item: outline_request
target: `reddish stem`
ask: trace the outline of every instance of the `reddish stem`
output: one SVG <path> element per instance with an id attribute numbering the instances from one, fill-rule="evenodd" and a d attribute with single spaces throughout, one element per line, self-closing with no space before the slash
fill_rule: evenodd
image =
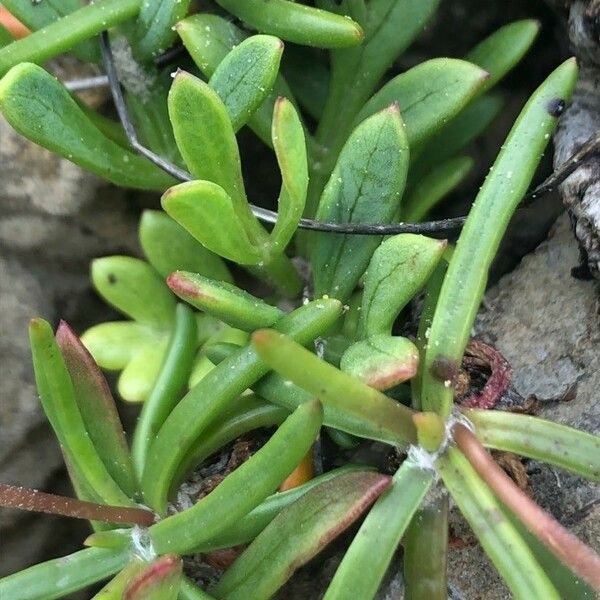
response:
<path id="1" fill-rule="evenodd" d="M 103 505 L 72 498 L 50 494 L 26 488 L 4 484 L 0 484 L 0 506 L 15 508 L 22 510 L 52 514 L 116 524 L 129 524 L 147 527 L 153 524 L 156 516 L 150 511 L 139 508 Z"/>
<path id="2" fill-rule="evenodd" d="M 597 591 L 600 592 L 600 557 L 533 501 L 521 490 L 516 485 L 496 463 L 472 432 L 459 422 L 453 429 L 453 437 L 457 446 L 463 453 L 480 476 L 488 485 L 499 499 L 522 521 L 524 525 L 566 565 Z"/>

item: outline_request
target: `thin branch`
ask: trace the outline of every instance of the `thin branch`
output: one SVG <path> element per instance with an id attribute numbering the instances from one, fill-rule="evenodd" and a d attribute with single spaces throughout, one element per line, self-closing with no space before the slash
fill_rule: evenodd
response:
<path id="1" fill-rule="evenodd" d="M 0 506 L 28 511 L 60 515 L 68 517 L 112 523 L 139 525 L 145 527 L 152 525 L 155 520 L 155 515 L 148 510 L 138 508 L 103 505 L 62 496 L 41 492 L 18 486 L 0 484 Z"/>
<path id="2" fill-rule="evenodd" d="M 496 463 L 472 432 L 462 424 L 458 423 L 453 427 L 453 440 L 480 476 L 496 495 L 553 554 L 597 591 L 600 592 L 600 557 L 533 501 L 521 490 L 514 483 Z"/>

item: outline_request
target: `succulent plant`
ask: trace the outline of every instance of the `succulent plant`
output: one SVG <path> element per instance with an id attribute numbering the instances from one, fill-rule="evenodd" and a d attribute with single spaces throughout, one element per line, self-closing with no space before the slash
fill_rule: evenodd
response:
<path id="1" fill-rule="evenodd" d="M 462 361 L 494 257 L 509 220 L 529 188 L 535 169 L 578 76 L 573 59 L 557 67 L 532 95 L 515 122 L 471 208 L 456 245 L 420 234 L 436 227 L 420 221 L 468 174 L 472 161 L 459 153 L 487 127 L 502 105 L 491 88 L 519 61 L 535 38 L 539 26 L 533 21 L 512 22 L 483 41 L 463 60 L 443 58 L 428 60 L 380 84 L 389 67 L 417 36 L 437 8 L 438 0 L 320 0 L 315 7 L 285 0 L 217 0 L 235 20 L 208 12 L 189 13 L 189 0 L 98 0 L 94 3 L 10 0 L 2 3 L 34 33 L 0 48 L 0 110 L 17 132 L 117 185 L 162 193 L 162 209 L 143 213 L 138 234 L 145 258 L 119 256 L 96 258 L 91 267 L 92 284 L 104 299 L 131 320 L 97 324 L 79 338 L 62 322 L 55 335 L 50 324 L 34 318 L 29 329 L 40 402 L 60 443 L 78 500 L 2 485 L 0 503 L 89 519 L 94 532 L 84 541 L 87 548 L 0 579 L 0 596 L 16 600 L 61 598 L 100 581 L 111 579 L 95 598 L 269 599 L 307 561 L 361 516 L 365 516 L 324 596 L 328 599 L 373 598 L 400 543 L 402 547 L 407 598 L 447 598 L 446 567 L 449 497 L 453 500 L 516 598 L 592 598 L 600 588 L 600 558 L 530 500 L 498 467 L 484 446 L 541 460 L 596 481 L 600 480 L 600 438 L 534 417 L 458 403 L 455 398 Z M 89 109 L 38 64 L 66 50 L 89 62 L 104 60 L 109 76 L 120 65 L 125 104 L 118 104 L 122 125 Z M 199 465 L 237 439 L 259 428 L 275 429 L 266 442 L 198 502 L 181 511 L 169 504 L 178 488 Z M 323 426 L 341 448 L 372 440 L 396 449 L 404 458 L 392 478 L 370 466 L 348 464 L 313 477 L 311 449 Z M 281 181 L 276 214 L 248 202 L 261 182 L 249 172 L 244 178 L 236 132 L 248 126 L 274 152 Z M 205 591 L 184 572 L 182 557 L 245 545 L 217 583 Z M 113 399 L 99 367 L 121 371 L 117 390 L 123 399 L 142 403 L 130 450 Z M 419 327 L 412 339 L 398 335 L 404 309 L 424 291 Z M 177 70 L 164 54 L 178 37 L 187 51 Z M 123 92 L 111 81 L 118 103 Z"/>

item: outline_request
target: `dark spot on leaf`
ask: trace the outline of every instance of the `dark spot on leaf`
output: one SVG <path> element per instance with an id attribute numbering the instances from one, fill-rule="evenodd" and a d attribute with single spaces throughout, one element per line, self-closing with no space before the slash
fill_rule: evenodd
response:
<path id="1" fill-rule="evenodd" d="M 114 284 L 117 282 L 117 278 L 113 273 L 109 273 L 107 277 L 108 283 L 110 284 Z"/>
<path id="2" fill-rule="evenodd" d="M 564 110 L 566 105 L 564 100 L 560 98 L 554 98 L 548 102 L 546 107 L 549 114 L 554 117 L 558 117 L 562 114 Z"/>
<path id="3" fill-rule="evenodd" d="M 431 373 L 434 378 L 440 381 L 450 381 L 453 385 L 456 381 L 459 374 L 459 368 L 456 362 L 446 357 L 440 356 L 434 360 L 431 366 Z"/>

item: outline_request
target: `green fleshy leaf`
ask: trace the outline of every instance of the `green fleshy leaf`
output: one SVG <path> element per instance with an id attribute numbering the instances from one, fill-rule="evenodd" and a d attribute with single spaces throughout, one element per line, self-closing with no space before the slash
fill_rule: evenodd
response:
<path id="1" fill-rule="evenodd" d="M 191 371 L 198 345 L 197 322 L 193 311 L 183 304 L 179 304 L 176 309 L 175 322 L 161 366 L 151 391 L 144 403 L 135 428 L 132 446 L 132 456 L 138 478 L 142 476 L 149 448 L 156 434 L 180 398 Z"/>
<path id="2" fill-rule="evenodd" d="M 159 2 L 147 0 L 141 3 L 141 9 L 137 18 L 132 43 L 136 58 L 142 62 L 151 60 L 168 49 L 176 38 L 176 34 L 173 29 L 177 22 L 185 17 L 190 6 L 191 0 L 163 0 Z"/>
<path id="3" fill-rule="evenodd" d="M 190 74 L 179 70 L 175 77 L 169 93 L 168 102 L 169 113 L 176 141 L 182 156 L 191 173 L 198 179 L 208 181 L 218 185 L 230 196 L 236 209 L 245 204 L 245 195 L 239 153 L 234 131 L 225 106 L 215 91 L 207 84 Z"/>
<path id="4" fill-rule="evenodd" d="M 264 35 L 255 35 L 245 40 L 228 53 L 218 65 L 209 81 L 209 86 L 216 91 L 226 108 L 234 130 L 239 130 L 250 118 L 270 94 L 276 79 L 283 50 L 283 44 L 277 37 Z"/>
<path id="5" fill-rule="evenodd" d="M 93 596 L 92 600 L 122 600 L 125 589 L 131 580 L 136 577 L 147 564 L 146 562 L 136 558 L 123 569 L 95 595 Z"/>
<path id="6" fill-rule="evenodd" d="M 351 525 L 390 484 L 390 478 L 376 473 L 348 473 L 312 489 L 293 504 L 280 512 L 227 571 L 212 591 L 216 597 L 231 600 L 242 600 L 251 597 L 255 600 L 268 600 L 291 577 L 295 570 L 307 562 L 343 531 Z M 265 561 L 264 556 L 269 556 L 270 560 Z"/>
<path id="7" fill-rule="evenodd" d="M 76 592 L 113 575 L 123 568 L 130 560 L 130 548 L 118 549 L 87 548 L 66 556 L 43 562 L 8 576 L 0 579 L 0 598 L 14 600 L 54 600 L 72 595 Z"/>
<path id="8" fill-rule="evenodd" d="M 487 283 L 488 271 L 512 215 L 528 188 L 542 154 L 557 123 L 557 117 L 553 107 L 555 103 L 569 98 L 577 77 L 577 67 L 574 60 L 570 59 L 554 70 L 533 94 L 519 115 L 478 195 L 462 230 L 446 274 L 431 326 L 428 346 L 423 367 L 422 401 L 424 410 L 438 412 L 445 416 L 452 410 L 454 389 L 444 384 L 448 380 L 452 381 L 459 366 Z"/>
<path id="9" fill-rule="evenodd" d="M 356 119 L 359 122 L 397 101 L 406 129 L 406 133 L 411 148 L 431 136 L 462 109 L 477 92 L 490 75 L 476 65 L 458 59 L 440 58 L 424 62 L 397 76 L 381 88 L 365 105 Z"/>
<path id="10" fill-rule="evenodd" d="M 130 582 L 126 588 L 123 596 L 123 600 L 176 600 L 178 596 L 181 583 L 183 563 L 180 557 L 169 554 L 159 557 L 146 567 Z"/>
<path id="11" fill-rule="evenodd" d="M 336 369 L 284 335 L 270 330 L 259 330 L 252 335 L 252 342 L 261 358 L 274 370 L 285 379 L 291 381 L 320 399 L 325 406 L 330 406 L 351 422 L 358 420 L 367 422 L 378 440 L 399 445 L 416 441 L 416 433 L 412 419 L 412 411 L 352 376 Z M 362 435 L 349 428 L 333 422 L 327 424 L 350 433 Z"/>
<path id="12" fill-rule="evenodd" d="M 268 32 L 286 40 L 299 44 L 324 48 L 341 48 L 358 44 L 363 40 L 363 32 L 359 25 L 350 19 L 305 5 L 283 0 L 269 0 L 268 7 L 263 0 L 217 0 L 218 4 L 252 27 L 262 32 Z"/>
<path id="13" fill-rule="evenodd" d="M 248 331 L 252 331 L 258 328 L 271 326 L 283 316 L 283 312 L 233 285 L 228 283 L 214 280 L 193 273 L 178 271 L 170 276 L 167 282 L 171 290 L 182 299 L 203 311 L 213 315 L 229 325 L 236 328 Z"/>
<path id="14" fill-rule="evenodd" d="M 340 223 L 386 223 L 392 218 L 399 205 L 405 182 L 409 159 L 408 143 L 397 106 L 392 106 L 362 122 L 352 134 L 341 152 L 338 162 L 322 195 L 317 214 L 317 220 Z M 326 294 L 344 300 L 351 294 L 359 279 L 366 269 L 372 254 L 380 242 L 380 237 L 373 236 L 330 235 L 329 233 L 315 234 L 311 257 L 314 276 L 315 296 Z"/>
<path id="15" fill-rule="evenodd" d="M 107 137 L 94 125 L 60 82 L 40 67 L 29 63 L 22 63 L 12 69 L 0 82 L 0 111 L 15 130 L 36 143 L 88 170 L 120 186 L 162 191 L 173 183 L 173 179 L 144 158 L 123 148 Z"/>
<path id="16" fill-rule="evenodd" d="M 108 370 L 122 370 L 143 347 L 154 344 L 162 339 L 163 335 L 151 327 L 136 322 L 124 321 L 102 323 L 90 328 L 82 335 L 81 340 L 99 366 Z"/>
<path id="17" fill-rule="evenodd" d="M 35 376 L 41 403 L 64 453 L 72 468 L 86 485 L 97 493 L 104 503 L 131 507 L 132 502 L 119 487 L 106 468 L 90 438 L 75 398 L 75 390 L 64 360 L 49 324 L 41 319 L 31 320 L 29 331 Z"/>
<path id="18" fill-rule="evenodd" d="M 341 370 L 358 378 L 371 387 L 380 390 L 386 390 L 399 384 L 413 377 L 417 371 L 419 357 L 417 348 L 411 341 L 403 337 L 393 337 L 386 335 L 376 335 L 355 343 L 346 350 L 341 359 L 340 366 Z"/>
<path id="19" fill-rule="evenodd" d="M 437 467 L 445 484 L 457 505 L 467 520 L 484 549 L 516 598 L 545 598 L 558 600 L 559 596 L 549 579 L 535 559 L 526 543 L 504 514 L 498 502 L 491 491 L 479 477 L 468 461 L 456 448 L 450 447 L 446 455 L 438 459 Z"/>
<path id="20" fill-rule="evenodd" d="M 409 234 L 402 234 L 386 239 L 374 253 L 364 278 L 364 288 L 359 328 L 361 336 L 370 336 L 378 334 L 391 334 L 393 324 L 400 312 L 425 284 L 441 258 L 446 246 L 446 240 L 436 240 L 419 235 Z"/>
<path id="21" fill-rule="evenodd" d="M 151 265 L 155 268 L 162 277 L 166 277 L 175 271 L 180 270 L 191 271 L 220 281 L 233 282 L 233 278 L 224 262 L 216 255 L 205 248 L 199 243 L 180 225 L 161 211 L 147 210 L 142 213 L 139 229 L 139 237 L 142 248 Z"/>
<path id="22" fill-rule="evenodd" d="M 216 15 L 204 13 L 200 13 L 192 16 L 179 23 L 176 28 L 186 48 L 198 67 L 206 77 L 210 79 L 218 66 L 231 50 L 247 38 L 247 33 L 238 28 L 234 23 Z M 248 122 L 249 127 L 257 134 L 264 143 L 270 145 L 271 124 L 274 106 L 277 97 L 281 96 L 292 100 L 292 94 L 287 84 L 281 75 L 277 75 L 271 93 L 250 118 Z"/>
<path id="23" fill-rule="evenodd" d="M 207 374 L 177 405 L 159 432 L 151 447 L 141 486 L 147 503 L 160 513 L 164 511 L 171 482 L 182 460 L 205 430 L 232 401 L 269 370 L 261 360 L 252 346 L 242 349 Z M 325 333 L 340 316 L 341 304 L 334 300 L 317 300 L 300 307 L 277 322 L 275 328 L 305 344 Z"/>
<path id="24" fill-rule="evenodd" d="M 428 598 L 445 600 L 448 596 L 448 578 L 447 574 L 448 550 L 448 520 L 449 508 L 448 495 L 438 489 L 438 493 L 428 498 L 414 516 L 404 536 L 403 543 L 404 548 L 403 563 L 403 571 L 405 583 L 405 595 L 406 599 Z"/>
<path id="25" fill-rule="evenodd" d="M 533 20 L 522 20 L 510 23 L 500 28 L 481 42 L 467 54 L 466 60 L 478 65 L 490 74 L 479 93 L 483 93 L 497 84 L 523 57 L 532 45 L 540 30 L 540 22 Z"/>
<path id="26" fill-rule="evenodd" d="M 14 41 L 13 35 L 11 33 L 4 25 L 0 24 L 0 49 Z"/>
<path id="27" fill-rule="evenodd" d="M 118 379 L 117 388 L 120 395 L 123 399 L 129 402 L 144 402 L 149 395 L 155 383 L 165 356 L 168 343 L 168 336 L 164 336 L 161 340 L 140 349 L 125 367 Z"/>
<path id="28" fill-rule="evenodd" d="M 198 180 L 180 184 L 169 189 L 162 197 L 162 205 L 167 214 L 182 226 L 197 240 L 209 250 L 223 257 L 241 264 L 258 265 L 264 258 L 249 236 L 231 198 L 223 188 L 216 184 L 208 181 Z"/>
<path id="29" fill-rule="evenodd" d="M 364 473 L 375 470 L 370 468 L 362 466 L 348 464 L 317 476 L 306 483 L 302 485 L 283 492 L 278 492 L 268 497 L 259 505 L 242 518 L 232 527 L 194 549 L 194 553 L 201 553 L 223 548 L 228 548 L 250 542 L 255 539 L 276 516 L 285 508 L 289 506 L 309 491 L 329 481 L 343 476 L 351 472 L 360 472 Z"/>
<path id="30" fill-rule="evenodd" d="M 475 426 L 477 436 L 484 445 L 491 448 L 510 452 L 552 464 L 593 481 L 600 481 L 600 436 L 588 433 L 557 423 L 531 416 L 499 411 L 468 409 L 464 413 Z"/>
<path id="31" fill-rule="evenodd" d="M 148 263 L 138 259 L 126 256 L 111 256 L 93 260 L 91 267 L 91 278 L 94 286 L 103 299 L 124 314 L 140 323 L 161 329 L 167 329 L 172 326 L 176 301 L 166 285 Z"/>
<path id="32" fill-rule="evenodd" d="M 467 156 L 458 156 L 441 164 L 420 180 L 407 196 L 403 206 L 401 217 L 403 221 L 414 223 L 422 221 L 437 204 L 459 185 L 460 185 L 473 168 L 474 163 L 473 159 Z"/>
<path id="33" fill-rule="evenodd" d="M 308 163 L 305 138 L 303 128 L 298 114 L 290 101 L 284 98 L 279 98 L 276 103 L 273 115 L 272 132 L 272 139 L 282 178 L 282 185 L 278 201 L 278 214 L 277 221 L 271 235 L 272 243 L 282 250 L 286 247 L 295 231 L 304 209 L 308 184 Z"/>
<path id="34" fill-rule="evenodd" d="M 36 3 L 19 0 L 6 0 L 1 4 L 23 24 L 33 31 L 45 27 L 82 7 L 80 0 L 48 0 Z M 86 62 L 98 62 L 100 58 L 100 49 L 96 40 L 90 39 L 81 42 L 69 51 L 78 58 Z"/>
<path id="35" fill-rule="evenodd" d="M 77 405 L 92 443 L 110 475 L 124 492 L 130 497 L 134 497 L 138 491 L 129 449 L 123 431 L 123 427 L 107 382 L 87 350 L 67 324 L 63 320 L 56 331 L 56 340 L 59 346 L 73 385 Z"/>
<path id="36" fill-rule="evenodd" d="M 150 528 L 149 533 L 157 552 L 174 551 L 180 553 L 190 552 L 198 545 L 230 527 L 267 497 L 293 470 L 312 446 L 322 422 L 322 410 L 318 400 L 303 405 L 287 418 L 265 445 L 250 458 L 230 474 L 210 493 L 191 508 L 163 520 Z"/>
<path id="37" fill-rule="evenodd" d="M 434 480 L 434 473 L 418 468 L 410 459 L 404 462 L 393 478 L 392 485 L 377 501 L 367 516 L 343 558 L 324 596 L 324 600 L 351 600 L 357 598 L 368 600 L 374 598 L 388 567 L 391 562 L 402 537 L 420 503 Z"/>
<path id="38" fill-rule="evenodd" d="M 266 401 L 252 394 L 244 393 L 231 404 L 226 411 L 221 414 L 218 423 L 206 430 L 202 437 L 198 442 L 187 454 L 181 464 L 173 481 L 172 489 L 177 489 L 182 481 L 210 456 L 247 433 L 260 428 L 269 428 L 280 425 L 289 415 L 290 411 Z"/>

